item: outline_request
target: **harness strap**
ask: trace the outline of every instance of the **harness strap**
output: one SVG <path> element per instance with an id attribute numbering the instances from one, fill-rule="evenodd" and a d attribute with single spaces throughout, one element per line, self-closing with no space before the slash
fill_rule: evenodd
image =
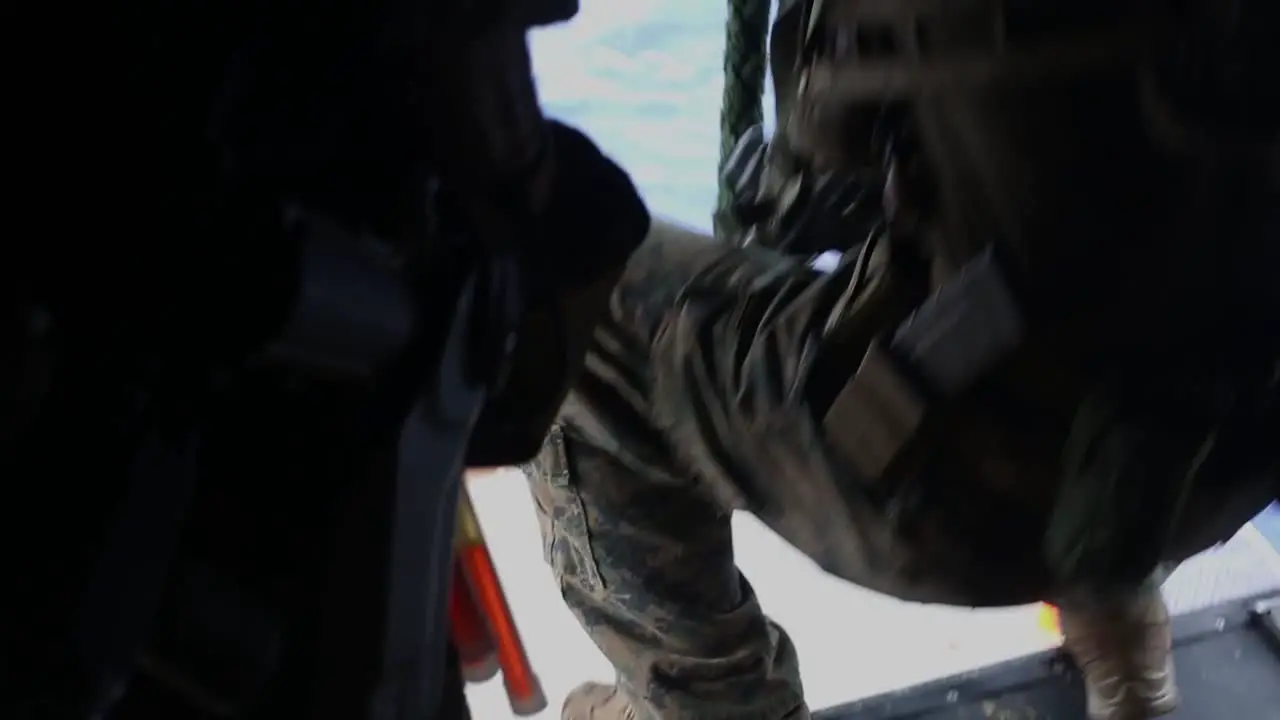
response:
<path id="1" fill-rule="evenodd" d="M 940 288 L 897 328 L 888 344 L 878 340 L 870 345 L 857 372 L 839 393 L 824 418 L 824 426 L 835 447 L 870 483 L 878 481 L 918 434 L 930 410 L 931 400 L 951 398 L 972 386 L 1021 345 L 1024 337 L 1023 313 L 990 248 L 968 263 L 955 277 Z"/>

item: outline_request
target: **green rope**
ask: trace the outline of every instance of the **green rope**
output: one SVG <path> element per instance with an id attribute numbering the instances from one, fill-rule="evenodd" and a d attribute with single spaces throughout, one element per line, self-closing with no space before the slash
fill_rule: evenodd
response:
<path id="1" fill-rule="evenodd" d="M 724 85 L 721 115 L 721 147 L 719 169 L 722 174 L 738 139 L 751 127 L 763 121 L 763 98 L 765 86 L 770 9 L 770 0 L 729 0 L 724 65 Z M 715 218 L 718 232 L 722 217 L 732 203 L 731 187 L 721 178 Z"/>

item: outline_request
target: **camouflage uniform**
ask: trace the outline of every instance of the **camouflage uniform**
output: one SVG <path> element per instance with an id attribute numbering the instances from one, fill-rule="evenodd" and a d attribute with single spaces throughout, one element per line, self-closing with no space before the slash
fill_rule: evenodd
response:
<path id="1" fill-rule="evenodd" d="M 1048 600 L 1062 607 L 1065 644 L 1082 668 L 1094 720 L 1132 720 L 1166 712 L 1176 704 L 1167 616 L 1156 582 L 1142 580 L 1156 560 L 1139 551 L 1132 566 L 1113 576 L 1102 571 L 1113 548 L 1167 540 L 1138 517 L 1152 491 L 1117 493 L 1114 507 L 1099 501 L 1152 458 L 1124 445 L 1125 435 L 1098 436 L 1119 469 L 1088 466 L 1064 479 L 1064 456 L 1085 399 L 1110 387 L 1096 376 L 1062 371 L 1060 338 L 1043 332 L 1022 345 L 977 387 L 946 397 L 924 431 L 878 473 L 848 451 L 852 440 L 886 446 L 894 424 L 859 423 L 841 404 L 865 367 L 875 370 L 873 347 L 959 271 L 972 252 L 935 217 L 919 220 L 940 253 L 921 252 L 923 233 L 882 232 L 865 214 L 801 230 L 805 179 L 779 146 L 759 186 L 784 202 L 755 232 L 757 244 L 737 248 L 660 222 L 630 261 L 587 356 L 586 369 L 537 459 L 526 468 L 542 528 L 545 553 L 570 608 L 618 672 L 618 687 L 586 685 L 565 702 L 567 720 L 808 718 L 793 644 L 764 614 L 733 560 L 730 514 L 748 510 L 830 574 L 908 601 L 994 607 Z M 1035 281 L 1077 304 L 1071 338 L 1092 339 L 1104 325 L 1120 339 L 1150 340 L 1156 331 L 1134 334 L 1121 308 L 1143 307 L 1131 281 L 1165 245 L 1145 251 L 1132 237 L 1195 242 L 1194 225 L 1143 213 L 1145 205 L 1131 203 L 1133 229 L 1088 226 L 1069 203 L 1095 196 L 1043 181 L 1031 186 L 1048 202 L 1015 237 L 1037 250 L 1040 232 L 1069 248 L 1114 237 L 1102 276 L 1089 267 L 1053 266 L 1060 279 L 1036 267 Z M 1270 500 L 1275 474 L 1241 485 L 1236 477 L 1186 484 L 1178 533 L 1159 556 L 1173 563 L 1227 537 Z M 828 276 L 765 246 L 820 249 L 826 238 L 868 240 Z M 1083 569 L 1067 582 L 1061 553 L 1108 510 L 1122 540 L 1095 544 Z M 1199 425 L 1180 435 L 1130 433 L 1180 451 L 1148 477 L 1167 479 L 1199 442 Z M 1019 198 L 1032 168 L 1007 163 L 997 197 Z M 1160 367 L 1164 387 L 1193 386 L 1171 367 Z M 893 383 L 871 383 L 873 399 L 892 405 Z M 790 139 L 819 136 L 802 129 L 784 133 L 789 112 L 779 107 L 780 134 Z M 1167 304 L 1139 319 L 1190 317 Z M 1096 351 L 1106 361 L 1130 351 L 1118 341 Z M 1045 160 L 1040 178 L 1072 177 Z M 903 207 L 884 177 L 886 210 Z M 976 189 L 962 178 L 948 178 L 947 191 Z M 1095 423 L 1102 430 L 1131 427 L 1106 416 Z M 1090 293 L 1072 292 L 1072 285 L 1082 277 L 1093 283 Z M 968 210 L 982 205 L 962 192 L 956 206 Z M 1196 310 L 1208 294 L 1182 295 Z M 779 85 L 797 82 L 775 64 Z M 1059 524 L 1067 529 L 1065 543 L 1052 539 Z M 1026 154 L 1041 135 L 1025 134 Z M 1181 197 L 1162 185 L 1149 193 Z M 1152 179 L 1135 171 L 1133 188 Z M 794 92 L 779 86 L 780 106 Z M 1079 258 L 1050 253 L 1056 262 Z M 1145 418 L 1131 426 L 1151 430 Z"/>
<path id="2" fill-rule="evenodd" d="M 944 441 L 892 491 L 867 486 L 828 439 L 822 418 L 885 315 L 907 301 L 909 281 L 892 268 L 887 243 L 872 243 L 828 276 L 763 248 L 733 248 L 657 222 L 614 293 L 609 318 L 597 331 L 584 374 L 537 459 L 526 468 L 540 520 L 545 552 L 566 602 L 620 675 L 618 692 L 602 686 L 585 687 L 566 701 L 565 718 L 808 718 L 794 648 L 784 632 L 764 616 L 750 585 L 734 565 L 729 515 L 747 509 L 832 574 L 905 600 L 975 606 L 1012 605 L 1050 599 L 1062 605 L 1069 646 L 1085 668 L 1096 718 L 1131 718 L 1106 708 L 1140 700 L 1143 714 L 1176 704 L 1165 611 L 1155 584 L 1106 594 L 1095 591 L 1060 592 L 1044 564 L 1042 549 L 1050 487 L 1001 485 L 1001 477 L 1026 477 L 1035 464 L 984 432 L 981 414 L 948 430 L 959 438 Z M 1217 499 L 1205 495 L 1194 502 L 1211 506 Z"/>
<path id="3" fill-rule="evenodd" d="M 751 586 L 734 565 L 730 523 L 731 510 L 752 507 L 751 489 L 740 483 L 737 474 L 698 472 L 693 458 L 678 458 L 664 432 L 651 421 L 660 414 L 680 426 L 679 415 L 696 411 L 698 392 L 715 392 L 711 387 L 671 389 L 660 396 L 654 385 L 660 374 L 649 363 L 649 349 L 658 343 L 679 343 L 687 339 L 671 334 L 657 337 L 685 285 L 700 273 L 721 267 L 725 246 L 667 226 L 656 229 L 616 293 L 615 315 L 599 331 L 587 365 L 590 378 L 572 398 L 538 458 L 527 469 L 543 534 L 544 550 L 568 605 L 618 671 L 621 689 L 641 718 L 807 718 L 794 648 L 785 633 L 763 615 Z M 787 263 L 774 282 L 809 282 L 813 276 L 797 263 Z M 734 251 L 734 256 L 757 257 L 753 275 L 741 274 L 740 280 L 764 279 L 775 258 Z M 695 450 L 713 463 L 715 439 Z M 664 408 L 658 399 L 663 396 L 682 400 Z M 591 688 L 597 697 L 608 691 Z"/>

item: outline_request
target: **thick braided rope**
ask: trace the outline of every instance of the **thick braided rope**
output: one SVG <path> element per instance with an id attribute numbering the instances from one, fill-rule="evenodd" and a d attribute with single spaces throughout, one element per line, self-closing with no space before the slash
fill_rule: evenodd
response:
<path id="1" fill-rule="evenodd" d="M 763 96 L 765 86 L 770 9 L 770 0 L 729 0 L 724 66 L 724 84 L 721 117 L 721 147 L 719 167 L 721 176 L 737 141 L 746 130 L 763 121 Z M 717 203 L 717 219 L 732 203 L 731 187 L 721 177 L 719 181 L 719 195 Z"/>

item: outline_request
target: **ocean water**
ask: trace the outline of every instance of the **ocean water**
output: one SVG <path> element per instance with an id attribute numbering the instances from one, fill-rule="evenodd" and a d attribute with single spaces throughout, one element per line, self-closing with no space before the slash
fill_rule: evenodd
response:
<path id="1" fill-rule="evenodd" d="M 716 192 L 726 4 L 717 0 L 584 0 L 579 16 L 566 25 L 536 31 L 532 37 L 533 59 L 541 97 L 548 114 L 581 128 L 630 173 L 654 213 L 709 231 Z M 807 698 L 816 709 L 1039 650 L 1054 641 L 1043 632 L 1036 609 L 973 610 L 904 604 L 831 578 L 750 516 L 734 517 L 735 547 L 739 565 L 754 586 L 763 608 L 789 631 L 799 653 Z M 564 695 L 581 681 L 612 681 L 614 672 L 565 606 L 543 558 L 536 520 L 522 476 L 509 470 L 472 478 L 468 483 L 526 649 L 547 696 L 548 706 L 537 718 L 557 718 Z M 512 718 L 500 679 L 467 687 L 475 719 Z M 1274 510 L 1257 525 L 1280 544 L 1280 513 Z M 766 116 L 773 100 L 765 98 Z"/>

